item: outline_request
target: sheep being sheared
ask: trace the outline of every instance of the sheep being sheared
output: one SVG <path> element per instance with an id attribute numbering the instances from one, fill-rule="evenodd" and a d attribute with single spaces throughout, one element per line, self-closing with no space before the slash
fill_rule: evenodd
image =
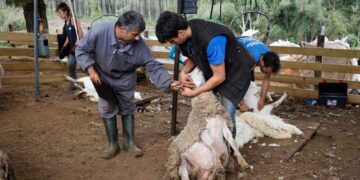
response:
<path id="1" fill-rule="evenodd" d="M 257 107 L 257 102 L 259 101 L 261 89 L 252 81 L 248 90 L 244 97 L 244 100 L 247 105 L 255 111 L 243 113 L 236 117 L 236 130 L 237 128 L 235 140 L 241 149 L 244 144 L 257 137 L 262 137 L 265 135 L 274 138 L 279 139 L 288 138 L 292 137 L 292 134 L 301 135 L 304 133 L 296 127 L 290 124 L 285 123 L 281 118 L 271 114 L 274 107 L 278 107 L 287 97 L 287 93 L 285 92 L 280 99 L 273 103 L 265 105 L 263 109 L 259 111 Z"/>
<path id="2" fill-rule="evenodd" d="M 191 99 L 192 110 L 189 115 L 186 125 L 179 135 L 175 138 L 168 149 L 169 155 L 167 163 L 166 162 L 167 174 L 173 179 L 178 179 L 180 174 L 182 179 L 189 179 L 189 176 L 194 176 L 203 179 L 225 178 L 225 168 L 227 167 L 229 155 L 228 149 L 224 139 L 228 142 L 233 150 L 239 164 L 243 170 L 249 166 L 242 156 L 237 148 L 238 147 L 232 136 L 231 132 L 228 126 L 233 126 L 229 115 L 218 99 L 213 93 L 212 90 L 201 94 Z M 197 87 L 201 86 L 205 81 L 203 74 L 199 69 L 194 69 L 190 75 Z"/>
<path id="3" fill-rule="evenodd" d="M 275 102 L 264 106 L 262 110 L 260 111 L 259 112 L 257 104 L 260 98 L 261 88 L 257 86 L 255 82 L 251 82 L 249 88 L 246 93 L 244 97 L 245 104 L 251 109 L 253 109 L 253 112 L 259 114 L 265 114 L 270 115 L 273 108 L 274 108 L 280 105 L 287 97 L 288 96 L 286 92 L 284 92 L 284 93 L 280 99 Z"/>
<path id="4" fill-rule="evenodd" d="M 15 180 L 15 176 L 14 172 L 10 166 L 9 163 L 9 159 L 7 155 L 4 151 L 0 150 L 0 180 Z"/>

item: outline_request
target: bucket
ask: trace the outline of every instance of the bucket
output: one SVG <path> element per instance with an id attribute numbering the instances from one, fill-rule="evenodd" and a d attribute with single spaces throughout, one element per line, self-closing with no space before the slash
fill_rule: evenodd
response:
<path id="1" fill-rule="evenodd" d="M 48 57 L 49 55 L 49 51 L 48 40 L 46 36 L 42 34 L 42 35 L 39 36 L 38 40 L 39 56 L 42 57 Z"/>

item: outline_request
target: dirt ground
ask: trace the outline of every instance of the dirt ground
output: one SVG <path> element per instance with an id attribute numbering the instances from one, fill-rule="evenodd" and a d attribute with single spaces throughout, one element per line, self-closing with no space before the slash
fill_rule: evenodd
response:
<path id="1" fill-rule="evenodd" d="M 107 144 L 104 128 L 98 114 L 96 105 L 88 100 L 75 97 L 68 87 L 68 83 L 44 85 L 41 88 L 43 97 L 40 102 L 34 101 L 34 91 L 31 86 L 15 87 L 7 87 L 0 90 L 0 148 L 8 153 L 17 178 L 33 180 L 52 179 L 120 179 L 148 180 L 161 179 L 165 173 L 164 166 L 167 159 L 166 152 L 170 142 L 171 96 L 162 94 L 145 81 L 138 84 L 138 92 L 151 92 L 160 96 L 158 100 L 144 108 L 136 114 L 136 140 L 145 153 L 141 158 L 134 158 L 123 152 L 111 160 L 104 160 L 99 157 Z M 262 144 L 262 139 L 257 143 L 247 143 L 241 152 L 254 170 L 242 173 L 238 170 L 228 173 L 227 179 L 329 179 L 333 180 L 342 179 L 360 179 L 360 107 L 349 105 L 345 108 L 327 108 L 316 106 L 306 106 L 306 100 L 295 99 L 290 97 L 274 113 L 287 120 L 305 124 L 318 121 L 321 125 L 314 137 L 309 141 L 300 152 L 290 159 L 281 158 L 281 154 L 285 151 L 283 147 L 272 147 Z M 178 130 L 183 127 L 190 110 L 189 100 L 181 97 L 178 109 Z M 277 143 L 277 140 L 267 139 L 268 143 Z M 294 137 L 289 141 L 296 141 L 302 137 Z M 118 123 L 121 141 L 121 123 Z"/>

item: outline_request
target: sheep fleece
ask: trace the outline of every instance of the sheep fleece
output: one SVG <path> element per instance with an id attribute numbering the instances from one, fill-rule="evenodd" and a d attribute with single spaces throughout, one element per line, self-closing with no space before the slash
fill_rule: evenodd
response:
<path id="1" fill-rule="evenodd" d="M 180 155 L 188 149 L 192 145 L 196 142 L 202 141 L 200 139 L 201 132 L 206 128 L 207 122 L 206 120 L 218 114 L 222 115 L 226 120 L 226 122 L 229 128 L 232 128 L 233 124 L 229 115 L 221 103 L 213 93 L 209 91 L 210 92 L 205 92 L 198 96 L 192 99 L 192 109 L 189 115 L 187 123 L 183 130 L 181 132 L 173 141 L 170 145 L 168 151 L 169 156 L 166 165 L 167 171 L 171 178 L 177 179 L 179 175 L 178 168 L 181 162 Z"/>

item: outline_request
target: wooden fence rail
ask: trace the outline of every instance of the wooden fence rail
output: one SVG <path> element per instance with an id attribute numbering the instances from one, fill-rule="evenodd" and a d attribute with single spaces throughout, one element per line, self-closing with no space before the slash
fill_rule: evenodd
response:
<path id="1" fill-rule="evenodd" d="M 0 56 L 25 56 L 34 57 L 34 48 L 9 48 L 5 47 L 7 48 L 0 48 Z M 56 48 L 49 48 L 49 56 L 52 57 L 57 56 L 58 54 L 58 49 Z"/>
<path id="2" fill-rule="evenodd" d="M 360 56 L 360 50 L 340 49 L 319 48 L 317 47 L 308 48 L 292 47 L 286 47 L 270 46 L 270 49 L 275 52 L 281 54 L 294 54 L 312 56 L 319 56 L 338 57 L 355 58 L 359 58 Z"/>
<path id="3" fill-rule="evenodd" d="M 0 40 L 10 41 L 27 42 L 34 42 L 34 37 L 32 33 L 28 33 L 12 32 L 0 32 Z M 57 35 L 51 34 L 47 34 L 48 41 L 52 43 L 57 43 Z"/>
<path id="4" fill-rule="evenodd" d="M 286 47 L 276 47 L 272 46 L 271 49 L 280 54 L 296 54 L 310 56 L 320 56 L 337 57 L 356 58 L 360 58 L 360 50 L 327 49 L 323 48 L 308 48 Z M 355 74 L 360 74 L 360 67 L 348 65 L 326 64 L 307 62 L 298 62 L 282 61 L 282 68 L 290 68 L 295 69 L 328 72 L 348 73 Z M 339 79 L 334 79 L 310 77 L 306 77 L 285 75 L 273 75 L 271 79 L 273 82 L 288 83 L 295 83 L 301 85 L 316 85 L 320 82 L 339 82 Z M 276 86 L 272 83 L 270 89 L 277 93 L 282 93 L 286 90 L 292 96 L 308 98 L 318 98 L 318 91 L 312 90 L 300 89 L 289 87 Z M 33 44 L 33 35 L 26 33 L 6 33 L 0 32 L 0 40 L 4 40 L 16 42 L 24 42 L 30 45 Z M 33 57 L 34 49 L 30 48 L 0 48 L 0 56 L 26 56 Z M 6 62 L 2 64 L 6 72 L 7 71 L 33 71 L 34 67 L 33 62 Z M 3 85 L 25 85 L 32 84 L 34 77 L 30 76 L 23 76 L 19 77 L 5 77 L 3 80 Z M 65 75 L 66 64 L 53 61 L 39 62 L 39 67 L 40 71 L 63 70 Z M 40 82 L 43 83 L 64 82 L 65 80 L 64 75 L 50 75 L 52 76 L 40 76 Z M 169 48 L 172 44 L 162 44 L 155 40 L 145 39 L 145 43 L 150 46 L 160 46 Z M 156 58 L 168 59 L 168 51 L 153 51 L 153 56 Z M 346 83 L 347 83 L 349 88 L 360 89 L 360 82 L 347 80 L 341 80 Z M 348 102 L 353 103 L 360 104 L 360 96 L 348 94 Z M 57 48 L 50 48 L 50 59 L 59 54 Z M 166 70 L 173 71 L 173 63 L 165 63 L 164 66 Z M 49 41 L 51 43 L 56 44 L 56 35 L 48 35 Z M 260 81 L 265 76 L 261 73 L 256 73 L 255 78 Z M 181 65 L 179 69 L 183 69 Z"/>

